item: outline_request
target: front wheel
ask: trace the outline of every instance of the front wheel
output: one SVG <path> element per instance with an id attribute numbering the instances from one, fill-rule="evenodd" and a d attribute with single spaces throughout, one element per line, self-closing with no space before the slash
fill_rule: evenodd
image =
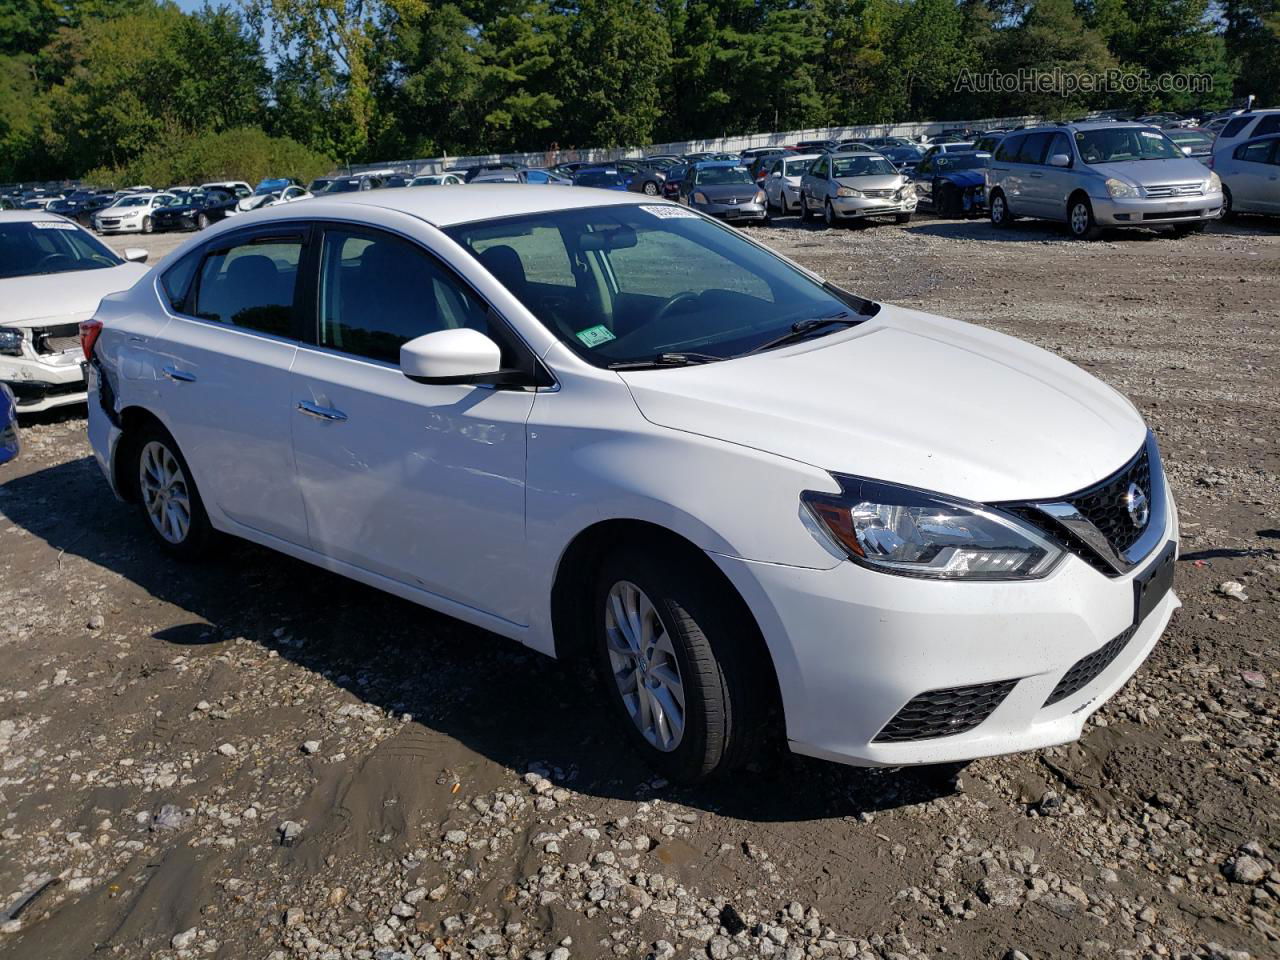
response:
<path id="1" fill-rule="evenodd" d="M 824 221 L 827 227 L 835 227 L 839 221 L 835 213 L 834 208 L 830 200 L 824 201 Z"/>
<path id="2" fill-rule="evenodd" d="M 907 213 L 900 213 L 895 216 L 895 222 L 900 225 L 908 224 L 912 218 L 912 213 Z"/>
<path id="3" fill-rule="evenodd" d="M 1002 192 L 995 192 L 991 198 L 989 215 L 992 225 L 998 228 L 1008 227 L 1012 222 L 1013 218 L 1009 211 L 1006 200 Z"/>
<path id="4" fill-rule="evenodd" d="M 145 234 L 151 234 L 153 231 L 153 224 L 150 217 L 144 217 L 141 224 L 141 232 Z"/>
<path id="5" fill-rule="evenodd" d="M 801 221 L 807 223 L 812 221 L 813 217 L 812 213 L 810 209 L 807 195 L 800 193 L 800 217 Z"/>
<path id="6" fill-rule="evenodd" d="M 1220 214 L 1220 218 L 1224 220 L 1232 219 L 1234 216 L 1233 201 L 1231 193 L 1228 187 L 1224 184 L 1222 189 L 1223 197 L 1223 202 Z"/>
<path id="7" fill-rule="evenodd" d="M 165 551 L 184 559 L 195 559 L 206 552 L 213 538 L 213 531 L 189 467 L 171 436 L 158 425 L 143 429 L 134 446 L 138 497 L 152 531 Z"/>
<path id="8" fill-rule="evenodd" d="M 733 770 L 762 747 L 759 721 L 767 698 L 758 691 L 758 668 L 743 641 L 754 628 L 738 610 L 736 598 L 695 564 L 661 544 L 620 549 L 604 561 L 597 581 L 593 611 L 595 660 L 602 690 L 627 737 L 648 763 L 672 781 L 691 783 Z"/>
<path id="9" fill-rule="evenodd" d="M 643 184 L 643 193 L 649 196 L 658 196 L 658 187 L 656 183 L 650 181 Z"/>
<path id="10" fill-rule="evenodd" d="M 1068 210 L 1068 229 L 1073 238 L 1083 240 L 1094 240 L 1101 234 L 1101 230 L 1097 225 L 1088 200 L 1083 197 L 1078 197 L 1071 199 Z"/>
<path id="11" fill-rule="evenodd" d="M 202 230 L 208 227 L 210 221 L 206 214 L 201 213 L 197 215 L 196 224 L 198 229 Z"/>

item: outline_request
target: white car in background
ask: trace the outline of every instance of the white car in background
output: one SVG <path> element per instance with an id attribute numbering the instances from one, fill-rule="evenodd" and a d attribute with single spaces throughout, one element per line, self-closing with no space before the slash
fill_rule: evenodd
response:
<path id="1" fill-rule="evenodd" d="M 87 231 L 66 218 L 39 211 L 0 211 L 0 380 L 15 393 L 18 413 L 32 413 L 84 401 L 85 391 L 78 323 L 91 317 L 104 295 L 124 290 L 146 273 L 144 250 L 127 250 L 123 260 Z"/>
<path id="2" fill-rule="evenodd" d="M 217 182 L 208 182 L 200 185 L 200 189 L 205 190 L 217 189 L 227 192 L 237 197 L 244 197 L 252 195 L 253 191 L 249 184 L 243 181 L 219 181 Z"/>
<path id="3" fill-rule="evenodd" d="M 816 154 L 788 155 L 775 157 L 761 186 L 766 194 L 768 211 L 782 214 L 799 212 L 801 208 L 800 189 L 801 179 L 811 164 L 822 155 Z"/>
<path id="4" fill-rule="evenodd" d="M 237 204 L 237 211 L 244 212 L 266 208 L 312 198 L 313 194 L 305 188 L 297 185 L 291 185 L 282 189 L 263 193 L 256 193 L 252 196 L 241 199 Z"/>
<path id="5" fill-rule="evenodd" d="M 1155 440 L 1132 403 L 1063 358 L 989 329 L 860 298 L 694 209 L 626 191 L 474 184 L 459 190 L 374 190 L 249 213 L 194 236 L 127 292 L 106 298 L 83 332 L 90 379 L 88 438 L 108 481 L 171 555 L 197 556 L 219 532 L 244 538 L 493 631 L 597 676 L 599 696 L 626 736 L 666 778 L 695 782 L 763 755 L 776 735 L 798 752 L 869 766 L 945 763 L 1069 742 L 1146 659 L 1179 603 L 1171 589 L 1179 526 Z"/>
<path id="6" fill-rule="evenodd" d="M 95 212 L 91 221 L 94 229 L 99 233 L 108 234 L 137 232 L 148 234 L 153 232 L 152 215 L 156 209 L 179 201 L 174 194 L 163 192 L 159 193 L 135 193 L 122 196 L 109 206 Z"/>

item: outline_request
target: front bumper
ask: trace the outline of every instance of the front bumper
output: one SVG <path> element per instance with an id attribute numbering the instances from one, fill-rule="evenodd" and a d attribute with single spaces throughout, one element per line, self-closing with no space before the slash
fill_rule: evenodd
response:
<path id="1" fill-rule="evenodd" d="M 705 214 L 729 221 L 763 221 L 767 216 L 764 204 L 753 203 L 739 204 L 726 204 L 708 203 L 706 204 L 691 204 L 692 208 Z"/>
<path id="2" fill-rule="evenodd" d="M 869 217 L 895 215 L 915 212 L 918 200 L 914 192 L 910 192 L 901 201 L 891 198 L 847 197 L 836 197 L 831 199 L 832 208 L 838 217 L 851 219 Z"/>
<path id="3" fill-rule="evenodd" d="M 192 230 L 196 228 L 195 214 L 189 215 L 173 216 L 162 218 L 153 218 L 153 229 L 157 232 L 161 232 L 177 230 Z"/>
<path id="4" fill-rule="evenodd" d="M 1220 214 L 1224 198 L 1221 192 L 1173 198 L 1136 198 L 1132 199 L 1090 198 L 1095 220 L 1098 224 L 1108 226 L 1156 226 L 1169 223 L 1192 223 L 1216 219 Z"/>
<path id="5" fill-rule="evenodd" d="M 108 221 L 94 220 L 94 229 L 98 232 L 104 234 L 142 232 L 142 222 L 140 218 L 134 220 Z"/>
<path id="6" fill-rule="evenodd" d="M 0 357 L 0 380 L 11 389 L 17 401 L 16 409 L 19 414 L 37 413 L 55 408 L 84 402 L 86 395 L 85 381 L 79 361 L 78 351 L 70 351 L 62 355 L 53 355 L 47 359 L 34 360 L 24 357 Z"/>
<path id="7" fill-rule="evenodd" d="M 1168 540 L 1176 540 L 1176 516 L 1171 510 L 1162 545 L 1127 576 L 1108 578 L 1072 554 L 1045 580 L 1004 584 L 943 582 L 888 575 L 843 562 L 825 571 L 712 556 L 753 610 L 770 650 L 781 689 L 789 741 L 796 752 L 857 765 L 892 766 L 953 762 L 1062 744 L 1079 738 L 1086 719 L 1122 686 L 1148 656 L 1180 602 L 1170 590 L 1135 629 L 1134 579 L 1147 573 Z M 982 720 L 960 732 L 904 741 L 886 740 L 882 733 L 909 703 L 929 692 L 1000 684 L 1008 686 Z M 1084 683 L 1063 699 L 1048 703 L 1073 667 L 1131 629 L 1127 642 Z"/>

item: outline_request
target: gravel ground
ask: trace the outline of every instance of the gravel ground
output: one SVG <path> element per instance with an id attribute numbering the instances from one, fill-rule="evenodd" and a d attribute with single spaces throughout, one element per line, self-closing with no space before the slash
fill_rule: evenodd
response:
<path id="1" fill-rule="evenodd" d="M 350 958 L 852 958 L 1280 957 L 1280 795 L 1277 616 L 1280 593 L 1280 397 L 1276 367 L 1280 234 L 1272 223 L 1245 223 L 1178 240 L 1137 234 L 1081 245 L 1033 223 L 997 235 L 986 223 L 919 220 L 909 225 L 827 231 L 786 221 L 753 234 L 860 293 L 993 326 L 1062 354 L 1130 395 L 1159 435 L 1182 514 L 1184 537 L 1176 587 L 1185 605 L 1145 667 L 1094 719 L 1079 745 L 974 763 L 953 787 L 917 773 L 852 769 L 799 758 L 766 758 L 730 782 L 692 791 L 663 784 L 633 758 L 574 676 L 514 644 L 258 548 L 235 543 L 202 567 L 177 566 L 160 557 L 134 511 L 111 500 L 88 451 L 81 410 L 26 423 L 24 457 L 0 471 L 0 956 L 70 960 L 93 956 L 276 960 Z M 145 240 L 159 255 L 172 238 Z"/>

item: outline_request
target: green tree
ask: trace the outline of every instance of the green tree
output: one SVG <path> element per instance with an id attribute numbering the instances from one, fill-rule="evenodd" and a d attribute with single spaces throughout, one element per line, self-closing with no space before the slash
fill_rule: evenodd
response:
<path id="1" fill-rule="evenodd" d="M 1001 31 L 995 47 L 998 60 L 1004 72 L 1036 71 L 1047 74 L 1058 71 L 1065 75 L 1096 76 L 1116 67 L 1117 63 L 1100 32 L 1087 27 L 1070 0 L 1035 0 L 1017 25 Z M 992 97 L 992 112 L 1018 115 L 1031 114 L 1059 118 L 1066 118 L 1107 104 L 1106 93 L 1081 90 L 1063 92 L 1033 89 Z"/>

